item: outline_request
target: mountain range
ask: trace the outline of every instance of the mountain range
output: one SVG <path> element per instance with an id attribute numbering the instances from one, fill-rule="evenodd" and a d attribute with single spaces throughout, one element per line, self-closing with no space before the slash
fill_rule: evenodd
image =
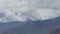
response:
<path id="1" fill-rule="evenodd" d="M 5 23 L 1 23 L 0 26 L 0 34 L 49 34 L 54 31 L 58 29 L 60 29 L 60 17 L 57 17 L 57 18 L 46 20 L 42 21 L 38 20 L 36 21 L 32 21 L 20 22 L 16 21 L 16 22 Z"/>

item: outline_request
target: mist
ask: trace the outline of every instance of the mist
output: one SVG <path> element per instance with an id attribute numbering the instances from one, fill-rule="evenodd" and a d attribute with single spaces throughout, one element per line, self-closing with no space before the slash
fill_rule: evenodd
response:
<path id="1" fill-rule="evenodd" d="M 5 22 L 18 21 L 27 21 L 29 19 L 34 21 L 37 20 L 46 20 L 56 18 L 60 16 L 60 0 L 0 0 L 0 22 Z"/>

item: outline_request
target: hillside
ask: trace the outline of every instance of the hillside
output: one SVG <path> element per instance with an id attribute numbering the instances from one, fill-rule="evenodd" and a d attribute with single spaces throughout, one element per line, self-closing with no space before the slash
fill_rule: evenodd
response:
<path id="1" fill-rule="evenodd" d="M 53 31 L 60 28 L 60 17 L 56 17 L 58 18 L 47 20 L 43 21 L 37 20 L 39 21 L 31 21 L 25 24 L 24 24 L 21 26 L 14 27 L 10 29 L 0 33 L 3 34 L 50 34 L 50 32 L 54 32 Z"/>

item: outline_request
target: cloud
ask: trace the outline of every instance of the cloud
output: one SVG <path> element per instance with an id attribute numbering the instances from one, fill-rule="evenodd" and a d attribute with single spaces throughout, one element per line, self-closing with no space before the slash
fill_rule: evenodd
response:
<path id="1" fill-rule="evenodd" d="M 60 0 L 54 0 L 56 1 L 52 0 L 47 1 L 49 0 L 0 0 L 0 21 L 3 22 L 16 21 L 25 21 L 29 19 L 32 20 L 45 20 L 55 18 L 59 16 L 60 16 L 60 9 L 59 11 L 60 8 L 59 7 L 60 5 L 58 1 Z"/>
<path id="2" fill-rule="evenodd" d="M 38 9 L 33 12 L 29 13 L 28 17 L 29 15 L 30 17 L 35 19 L 42 20 L 52 19 L 57 17 L 60 16 L 60 11 L 59 10 L 51 9 Z"/>

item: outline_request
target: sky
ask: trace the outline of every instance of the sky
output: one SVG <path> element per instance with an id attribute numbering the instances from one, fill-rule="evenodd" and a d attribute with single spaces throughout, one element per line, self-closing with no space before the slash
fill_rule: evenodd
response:
<path id="1" fill-rule="evenodd" d="M 25 21 L 29 19 L 34 21 L 37 20 L 46 20 L 55 18 L 60 16 L 60 0 L 0 0 L 0 22 L 5 22 L 18 21 Z"/>

